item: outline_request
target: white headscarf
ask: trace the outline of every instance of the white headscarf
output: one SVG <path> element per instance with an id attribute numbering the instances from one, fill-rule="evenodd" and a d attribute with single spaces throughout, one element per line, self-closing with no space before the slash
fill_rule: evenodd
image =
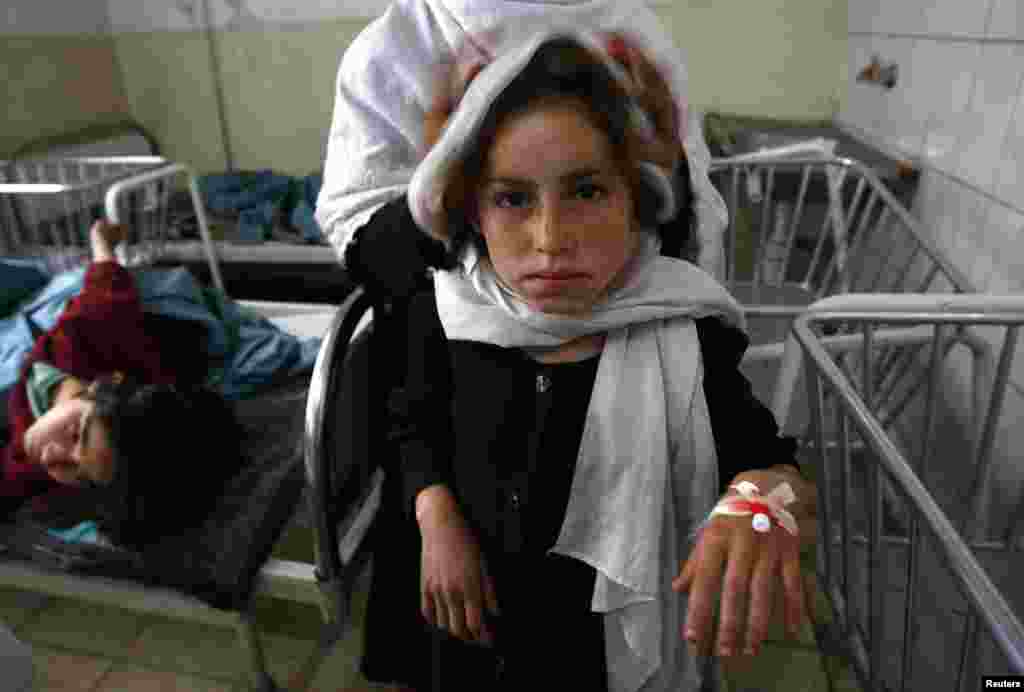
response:
<path id="1" fill-rule="evenodd" d="M 578 337 L 604 333 L 606 337 L 588 409 L 566 515 L 554 551 L 584 561 L 598 570 L 591 607 L 604 615 L 610 692 L 696 690 L 700 671 L 685 649 L 681 634 L 686 599 L 672 592 L 669 584 L 680 563 L 681 543 L 713 506 L 717 492 L 717 464 L 703 389 L 700 347 L 693 319 L 715 314 L 740 327 L 743 323 L 742 311 L 725 289 L 706 272 L 687 262 L 660 256 L 660 242 L 653 230 L 642 230 L 638 249 L 611 290 L 585 316 L 567 317 L 536 312 L 500 280 L 490 261 L 469 244 L 456 270 L 434 272 L 434 283 L 439 316 L 448 339 L 476 341 L 532 351 L 556 347 Z M 565 30 L 535 34 L 517 43 L 510 40 L 473 82 L 438 142 L 417 168 L 409 185 L 408 200 L 414 218 L 425 232 L 440 235 L 442 199 L 450 168 L 473 142 L 491 104 L 548 40 L 566 35 Z M 671 185 L 656 186 L 664 210 L 673 206 Z M 612 60 L 605 61 L 611 75 L 624 79 Z M 596 46 L 592 37 L 569 34 L 585 45 Z M 660 173 L 656 168 L 648 173 L 654 181 Z"/>
<path id="2" fill-rule="evenodd" d="M 328 142 L 323 185 L 317 205 L 316 219 L 341 257 L 353 234 L 383 205 L 404 194 L 417 162 L 422 158 L 423 118 L 432 101 L 439 63 L 478 43 L 482 54 L 487 54 L 489 37 L 500 41 L 504 29 L 513 28 L 517 33 L 565 25 L 595 30 L 627 32 L 646 49 L 666 76 L 681 113 L 681 136 L 686 150 L 696 202 L 697 232 L 701 247 L 699 266 L 720 277 L 723 266 L 723 234 L 727 219 L 726 205 L 708 178 L 710 154 L 702 135 L 699 115 L 689 108 L 685 97 L 687 80 L 683 57 L 653 11 L 641 0 L 396 0 L 354 40 L 345 53 L 338 72 L 334 114 Z"/>

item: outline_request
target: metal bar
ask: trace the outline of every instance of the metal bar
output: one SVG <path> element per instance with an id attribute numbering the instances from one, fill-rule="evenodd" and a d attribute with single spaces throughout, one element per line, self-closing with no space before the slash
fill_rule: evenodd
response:
<path id="1" fill-rule="evenodd" d="M 964 590 L 970 603 L 983 619 L 994 639 L 1015 671 L 1024 672 L 1024 628 L 1006 601 L 977 562 L 966 544 L 871 415 L 857 394 L 822 350 L 814 342 L 815 338 L 808 325 L 811 320 L 829 319 L 826 312 L 818 315 L 810 314 L 797 320 L 794 329 L 813 367 L 825 376 L 860 430 L 866 442 L 876 454 L 877 462 L 881 465 L 900 491 L 916 510 L 938 546 L 941 558 L 952 571 Z M 986 319 L 1012 321 L 1009 315 L 989 315 Z M 954 308 L 965 308 L 956 299 L 962 296 L 949 297 Z M 992 301 L 997 304 L 1011 302 L 1006 298 Z M 965 296 L 967 305 L 972 305 L 971 296 Z M 1019 311 L 1015 319 L 1020 320 L 1024 311 Z M 1021 297 L 1017 297 L 1017 305 L 1021 305 Z M 894 321 L 888 314 L 885 321 Z"/>
<path id="2" fill-rule="evenodd" d="M 782 284 L 788 280 L 790 263 L 792 255 L 792 251 L 796 241 L 802 219 L 807 191 L 811 173 L 811 166 L 803 166 L 797 200 L 786 241 L 783 260 Z M 806 285 L 807 276 L 800 284 Z"/>
<path id="3" fill-rule="evenodd" d="M 861 217 L 859 226 L 855 234 L 856 247 L 851 253 L 850 265 L 852 273 L 848 276 L 849 284 L 853 290 L 857 290 L 857 282 L 860 278 L 863 271 L 868 265 L 865 256 L 869 247 L 870 239 L 879 237 L 878 229 L 883 228 L 888 224 L 891 212 L 888 207 L 883 206 L 880 212 L 873 231 L 869 233 L 866 229 L 869 220 L 875 212 L 875 204 L 882 204 L 880 196 L 873 194 L 866 203 L 864 212 Z"/>
<path id="4" fill-rule="evenodd" d="M 849 433 L 846 416 L 841 414 L 838 399 L 833 397 L 835 404 L 833 417 L 836 421 L 838 427 L 840 458 L 840 500 L 839 504 L 841 552 L 841 573 L 842 577 L 841 588 L 844 599 L 847 604 L 851 603 L 850 594 L 850 581 L 851 555 L 850 522 L 852 495 L 851 468 L 851 454 Z M 847 618 L 848 623 L 856 622 L 856 618 Z M 816 373 L 813 377 L 817 379 Z"/>
<path id="5" fill-rule="evenodd" d="M 870 659 L 870 674 L 871 686 L 873 690 L 881 689 L 882 683 L 881 673 L 882 635 L 880 624 L 884 615 L 884 580 L 881 539 L 884 516 L 883 491 L 880 465 L 874 464 L 868 471 L 869 482 L 867 503 L 870 508 L 868 520 L 869 539 L 868 550 L 868 603 L 869 613 L 868 632 Z M 865 401 L 872 401 L 872 326 L 866 323 L 861 327 L 864 339 L 861 362 L 862 396 Z"/>
<path id="6" fill-rule="evenodd" d="M 994 444 L 996 431 L 1005 397 L 1005 393 L 1018 340 L 1018 327 L 1014 326 L 1007 329 L 1001 351 L 994 384 L 991 392 L 988 413 L 979 442 L 975 464 L 976 474 L 972 487 L 971 514 L 971 523 L 965 530 L 969 540 L 982 540 L 986 522 L 979 516 L 985 513 L 983 504 L 990 494 L 992 449 Z"/>
<path id="7" fill-rule="evenodd" d="M 762 202 L 762 209 L 761 222 L 758 234 L 757 248 L 755 254 L 753 272 L 753 302 L 759 302 L 758 293 L 763 281 L 762 276 L 763 264 L 765 260 L 765 249 L 774 226 L 772 222 L 772 212 L 774 208 L 773 194 L 774 190 L 775 168 L 771 166 L 765 166 L 766 172 L 765 192 Z"/>
<path id="8" fill-rule="evenodd" d="M 902 692 L 909 692 L 915 688 L 910 684 L 913 679 L 913 651 L 918 635 L 916 588 L 918 580 L 918 568 L 920 557 L 920 529 L 916 514 L 908 508 L 908 527 L 909 547 L 907 554 L 905 610 L 904 615 L 904 639 L 902 659 Z M 931 453 L 936 413 L 942 333 L 942 326 L 935 326 L 931 347 L 927 401 L 924 426 L 924 439 L 916 470 L 917 474 L 927 486 L 927 463 Z"/>
<path id="9" fill-rule="evenodd" d="M 826 450 L 824 435 L 824 417 L 820 385 L 817 377 L 809 373 L 805 383 L 808 400 L 812 442 L 819 451 L 818 477 L 828 479 L 828 464 L 825 456 Z M 823 575 L 826 585 L 831 584 L 833 575 L 831 553 L 832 524 L 830 517 L 830 503 L 824 494 L 827 490 L 827 483 L 818 483 L 820 525 L 824 527 L 823 534 L 826 539 L 818 544 L 824 548 L 819 552 L 817 567 L 819 574 Z"/>
<path id="10" fill-rule="evenodd" d="M 827 210 L 824 216 L 821 228 L 819 230 L 817 240 L 807 272 L 805 281 L 809 286 L 813 284 L 813 279 L 824 252 L 825 244 L 829 237 L 828 231 L 830 224 L 833 220 L 833 215 Z M 823 280 L 819 285 L 819 290 L 815 293 L 818 295 L 825 290 L 826 283 Z M 827 188 L 829 184 L 828 176 L 825 174 L 825 182 Z M 835 252 L 833 250 L 833 260 L 835 256 Z M 830 205 L 831 207 L 832 201 L 830 196 Z M 825 273 L 828 274 L 827 267 Z"/>
<path id="11" fill-rule="evenodd" d="M 731 191 L 730 195 L 731 207 L 731 213 L 729 215 L 729 236 L 731 239 L 731 246 L 729 249 L 729 258 L 726 277 L 727 280 L 735 280 L 736 276 L 736 260 L 738 241 L 738 225 L 736 221 L 739 205 L 739 185 L 740 167 L 734 167 L 733 170 Z"/>

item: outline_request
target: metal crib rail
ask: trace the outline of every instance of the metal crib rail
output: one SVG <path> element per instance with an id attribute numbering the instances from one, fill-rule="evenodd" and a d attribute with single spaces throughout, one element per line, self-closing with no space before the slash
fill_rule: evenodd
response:
<path id="1" fill-rule="evenodd" d="M 1024 313 L 1024 296 L 848 295 L 821 300 L 795 322 L 793 334 L 805 356 L 808 392 L 812 411 L 812 449 L 817 453 L 820 521 L 818 569 L 849 645 L 851 659 L 865 688 L 916 690 L 952 681 L 956 690 L 975 689 L 979 673 L 1024 673 L 1024 627 L 1009 600 L 988 574 L 993 567 L 1017 564 L 1012 530 L 1000 541 L 987 540 L 983 516 L 992 473 L 994 442 Z M 971 441 L 973 477 L 969 484 L 970 508 L 961 521 L 955 521 L 941 508 L 925 480 L 934 474 L 935 441 L 938 399 L 946 377 L 942 365 L 949 352 L 945 345 L 957 332 L 987 343 L 1001 341 L 990 334 L 977 335 L 982 328 L 1003 330 L 997 368 L 985 370 L 983 420 L 967 429 L 977 437 Z M 878 351 L 873 338 L 885 328 L 930 328 L 928 349 L 912 353 L 913 366 L 927 372 L 923 409 L 915 428 L 922 440 L 913 464 L 878 415 L 886 403 L 873 396 Z M 946 662 L 959 664 L 954 677 L 938 680 L 936 671 L 921 665 L 923 639 L 949 647 Z M 860 336 L 846 346 L 851 357 L 834 357 L 822 333 L 843 324 Z M 853 500 L 856 473 L 865 476 L 862 505 Z M 892 515 L 900 500 L 907 513 L 907 526 L 896 526 Z M 886 571 L 905 558 L 902 585 Z M 987 634 L 1003 656 L 1000 660 L 980 637 Z M 943 594 L 936 604 L 921 596 L 926 591 L 932 595 Z M 893 629 L 900 647 L 886 647 Z M 852 437 L 860 440 L 862 453 L 852 452 Z M 956 610 L 961 598 L 970 612 Z M 1000 670 L 979 670 L 983 665 L 998 666 Z M 945 600 L 950 611 L 935 610 Z M 903 610 L 892 607 L 902 598 Z"/>
<path id="2" fill-rule="evenodd" d="M 727 283 L 750 282 L 755 296 L 766 288 L 789 284 L 812 292 L 815 298 L 846 292 L 939 292 L 974 293 L 972 283 L 935 247 L 922 227 L 871 169 L 852 159 L 832 157 L 775 158 L 752 161 L 744 157 L 712 160 L 709 173 L 726 199 L 730 214 L 726 232 L 727 264 L 724 279 Z M 807 266 L 796 263 L 794 254 L 804 219 L 810 220 L 808 200 L 812 186 L 824 186 L 828 207 L 813 235 L 813 250 Z M 737 267 L 740 210 L 750 212 L 755 253 L 753 266 L 743 271 Z M 780 199 L 778 177 L 799 175 L 800 180 L 794 204 Z M 880 262 L 867 261 L 873 249 Z M 892 250 L 906 251 L 902 257 Z"/>

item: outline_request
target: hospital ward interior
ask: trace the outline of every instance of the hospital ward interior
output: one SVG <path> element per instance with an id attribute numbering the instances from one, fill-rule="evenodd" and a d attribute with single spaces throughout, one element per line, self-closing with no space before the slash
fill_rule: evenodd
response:
<path id="1" fill-rule="evenodd" d="M 770 692 L 955 692 L 1024 685 L 1024 499 L 1024 11 L 1021 0 L 8 0 L 0 12 L 0 79 L 6 92 L 0 151 L 0 692 L 309 692 L 551 690 Z"/>

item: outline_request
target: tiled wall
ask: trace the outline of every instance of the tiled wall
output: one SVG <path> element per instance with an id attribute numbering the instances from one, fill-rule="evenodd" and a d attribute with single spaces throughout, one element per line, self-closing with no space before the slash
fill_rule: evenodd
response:
<path id="1" fill-rule="evenodd" d="M 917 212 L 943 248 L 980 290 L 1002 291 L 1024 289 L 1024 14 L 1024 2 L 1015 0 L 849 0 L 849 90 L 840 119 L 895 150 L 921 160 L 925 172 Z M 897 87 L 888 91 L 874 84 L 858 83 L 855 76 L 876 55 L 899 66 Z"/>
<path id="2" fill-rule="evenodd" d="M 1024 2 L 1020 0 L 849 0 L 849 30 L 848 91 L 839 120 L 885 149 L 919 161 L 922 171 L 921 185 L 913 211 L 933 240 L 970 279 L 976 290 L 986 292 L 1018 292 L 1024 289 Z M 1000 474 L 1005 490 L 1021 488 L 1023 475 L 1018 462 L 1024 437 L 1024 350 L 1019 348 L 999 438 Z M 898 65 L 898 82 L 892 90 L 856 81 L 857 74 L 875 54 Z"/>

